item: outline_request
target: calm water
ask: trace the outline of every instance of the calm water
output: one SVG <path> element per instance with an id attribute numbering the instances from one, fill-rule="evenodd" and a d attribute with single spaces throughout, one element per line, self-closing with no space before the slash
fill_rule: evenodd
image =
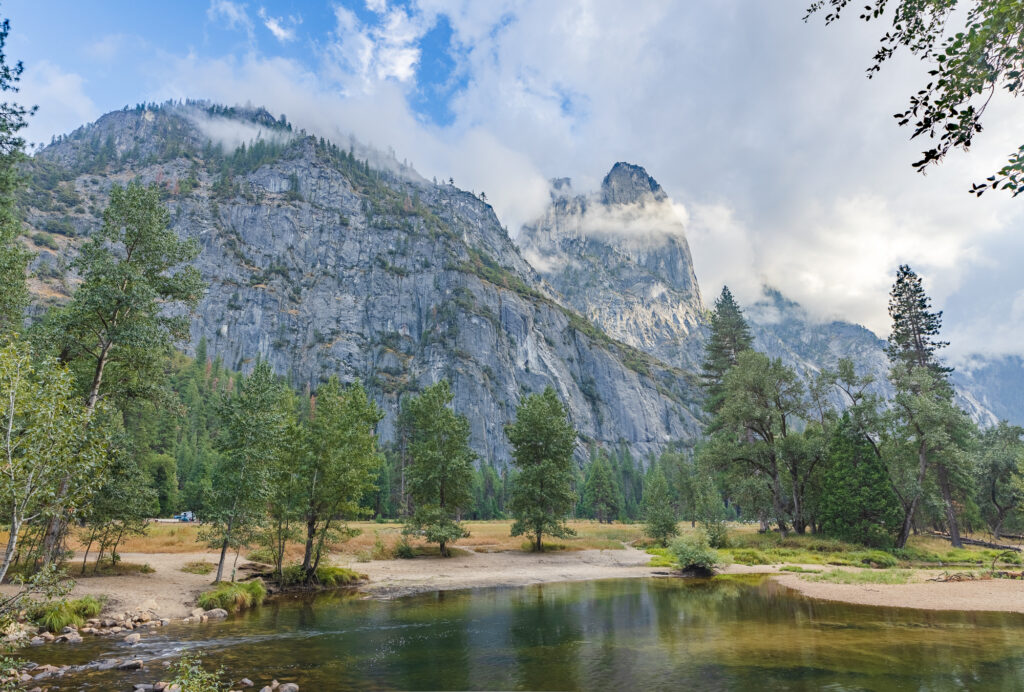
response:
<path id="1" fill-rule="evenodd" d="M 262 686 L 272 677 L 299 682 L 302 690 L 385 689 L 602 689 L 632 692 L 656 689 L 1003 690 L 1024 689 L 1024 617 L 1015 615 L 946 613 L 841 605 L 802 598 L 770 581 L 634 579 L 439 593 L 382 602 L 335 596 L 277 602 L 230 621 L 197 626 L 171 626 L 146 637 L 132 652 L 146 658 L 197 648 L 237 677 L 248 676 Z M 130 657 L 129 648 L 117 641 L 88 639 L 81 646 L 36 648 L 37 661 L 63 651 L 62 662 L 83 662 L 107 656 Z M 131 689 L 132 682 L 152 682 L 160 677 L 158 664 L 146 673 L 92 674 L 50 689 Z"/>

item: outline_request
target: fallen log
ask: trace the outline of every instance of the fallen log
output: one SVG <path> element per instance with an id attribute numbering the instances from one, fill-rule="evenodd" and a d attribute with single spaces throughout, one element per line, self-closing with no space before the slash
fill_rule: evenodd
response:
<path id="1" fill-rule="evenodd" d="M 995 549 L 1018 552 L 1022 552 L 1021 547 L 984 541 L 968 538 L 961 537 L 961 542 L 965 544 L 974 545 Z M 932 531 L 926 534 L 929 535 L 951 541 L 951 537 L 947 534 Z"/>

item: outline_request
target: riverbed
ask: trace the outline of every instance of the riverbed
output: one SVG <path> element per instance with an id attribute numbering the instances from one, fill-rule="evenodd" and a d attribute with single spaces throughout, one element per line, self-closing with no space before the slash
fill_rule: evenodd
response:
<path id="1" fill-rule="evenodd" d="M 436 592 L 383 601 L 339 594 L 279 600 L 227 621 L 157 628 L 134 647 L 110 639 L 88 639 L 80 645 L 54 645 L 31 651 L 40 662 L 79 663 L 110 657 L 146 659 L 146 670 L 93 672 L 51 682 L 51 689 L 131 689 L 133 683 L 168 679 L 161 661 L 177 657 L 183 650 L 200 651 L 211 666 L 223 666 L 230 678 L 249 677 L 260 686 L 274 679 L 297 682 L 303 690 L 385 689 L 765 689 L 842 689 L 875 690 L 1018 689 L 1024 680 L 1024 616 L 1012 613 L 961 613 L 851 605 L 810 599 L 768 578 L 735 576 L 703 580 L 644 578 Z"/>

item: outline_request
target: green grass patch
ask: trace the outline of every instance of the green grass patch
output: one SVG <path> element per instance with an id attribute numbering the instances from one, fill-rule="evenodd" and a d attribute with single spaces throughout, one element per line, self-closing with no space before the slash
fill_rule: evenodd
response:
<path id="1" fill-rule="evenodd" d="M 654 547 L 650 547 L 646 549 L 647 553 L 652 556 L 648 564 L 651 567 L 663 567 L 670 568 L 675 567 L 675 561 L 668 548 Z"/>
<path id="2" fill-rule="evenodd" d="M 347 568 L 321 565 L 316 570 L 314 584 L 330 588 L 348 586 L 369 578 L 365 575 Z M 284 581 L 284 586 L 292 586 L 304 583 L 305 575 L 301 565 L 296 564 L 286 566 L 283 571 Z"/>
<path id="3" fill-rule="evenodd" d="M 263 582 L 259 579 L 246 582 L 221 582 L 214 588 L 199 595 L 196 603 L 205 610 L 221 608 L 230 613 L 260 605 L 264 602 L 267 593 Z"/>
<path id="4" fill-rule="evenodd" d="M 877 570 L 864 569 L 855 571 L 834 569 L 808 578 L 813 581 L 841 584 L 906 584 L 913 574 L 912 570 L 891 569 Z"/>
<path id="5" fill-rule="evenodd" d="M 96 617 L 102 611 L 105 599 L 101 599 L 88 595 L 74 600 L 52 603 L 37 608 L 27 614 L 30 620 L 52 632 L 60 632 L 65 627 L 71 625 L 78 627 L 82 626 L 87 618 Z"/>
<path id="6" fill-rule="evenodd" d="M 823 570 L 805 568 L 799 565 L 784 565 L 778 568 L 780 571 L 796 573 L 816 574 L 820 574 Z"/>
<path id="7" fill-rule="evenodd" d="M 772 564 L 777 561 L 772 559 L 762 551 L 755 548 L 735 548 L 724 551 L 730 553 L 734 563 L 746 565 L 765 565 Z"/>
<path id="8" fill-rule="evenodd" d="M 202 575 L 207 575 L 211 573 L 216 569 L 216 565 L 210 562 L 203 560 L 198 561 L 190 561 L 180 568 L 180 571 L 193 574 Z"/>

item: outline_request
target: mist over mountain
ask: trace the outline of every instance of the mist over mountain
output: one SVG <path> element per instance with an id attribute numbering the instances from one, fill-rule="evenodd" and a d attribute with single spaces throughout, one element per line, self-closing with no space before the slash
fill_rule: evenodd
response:
<path id="1" fill-rule="evenodd" d="M 550 207 L 513 240 L 485 200 L 450 184 L 427 181 L 397 158 L 350 141 L 340 145 L 296 131 L 285 119 L 254 108 L 228 108 L 199 102 L 113 111 L 39 151 L 25 169 L 32 180 L 21 200 L 28 242 L 38 254 L 32 286 L 39 303 L 64 301 L 76 280 L 65 268 L 82 240 L 98 227 L 111 186 L 135 179 L 161 186 L 176 232 L 197 239 L 202 249 L 196 264 L 209 287 L 193 320 L 189 353 L 205 338 L 210 355 L 244 371 L 259 357 L 295 384 L 314 389 L 331 374 L 362 381 L 387 414 L 379 432 L 390 441 L 400 398 L 444 377 L 451 380 L 456 409 L 470 417 L 473 447 L 482 456 L 504 463 L 510 454 L 504 431 L 521 396 L 552 385 L 564 400 L 586 446 L 626 446 L 639 456 L 660 452 L 669 443 L 693 444 L 705 422 L 697 376 L 706 332 L 706 308 L 721 287 L 698 287 L 684 225 L 668 194 L 638 165 L 616 162 L 595 192 L 575 192 L 566 178 L 552 182 Z M 762 301 L 746 307 L 758 348 L 809 373 L 849 356 L 883 383 L 888 366 L 881 340 L 864 328 L 838 320 L 825 324 L 810 319 L 796 304 L 769 290 Z M 962 401 L 977 421 L 1022 420 L 1020 359 L 1002 364 L 979 360 L 970 372 L 956 375 Z"/>

